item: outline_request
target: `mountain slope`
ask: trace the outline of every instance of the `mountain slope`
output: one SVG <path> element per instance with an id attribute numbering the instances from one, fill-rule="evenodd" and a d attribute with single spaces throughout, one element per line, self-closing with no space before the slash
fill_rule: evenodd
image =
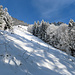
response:
<path id="1" fill-rule="evenodd" d="M 13 25 L 21 25 L 28 26 L 28 24 L 23 22 L 23 21 L 17 19 L 12 17 L 13 23 Z"/>
<path id="2" fill-rule="evenodd" d="M 71 59 L 68 59 L 68 55 L 65 53 L 52 47 L 45 43 L 41 40 L 31 34 L 24 29 L 24 27 L 18 26 L 14 26 L 13 30 L 14 32 L 14 34 L 12 34 L 8 32 L 0 31 L 0 74 L 3 75 L 75 75 L 75 58 L 74 58 L 70 56 Z"/>

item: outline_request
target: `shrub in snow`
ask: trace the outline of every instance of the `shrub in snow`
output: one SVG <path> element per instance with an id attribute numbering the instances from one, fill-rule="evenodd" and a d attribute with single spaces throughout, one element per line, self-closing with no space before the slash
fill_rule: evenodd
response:
<path id="1" fill-rule="evenodd" d="M 27 31 L 30 31 L 28 32 L 33 33 L 33 25 L 29 25 L 27 29 Z"/>

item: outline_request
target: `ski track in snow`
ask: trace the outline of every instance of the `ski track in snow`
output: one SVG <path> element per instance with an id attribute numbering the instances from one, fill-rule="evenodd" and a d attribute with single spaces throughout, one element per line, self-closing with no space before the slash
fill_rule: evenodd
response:
<path id="1" fill-rule="evenodd" d="M 57 49 L 56 49 L 49 45 L 44 42 L 38 38 L 34 36 L 30 33 L 26 31 L 27 28 L 23 26 L 20 25 L 20 27 L 16 26 L 14 26 L 14 34 L 9 33 L 11 32 L 4 31 L 0 31 L 0 75 L 75 75 L 75 58 L 70 56 L 69 60 L 68 58 L 68 55 L 65 53 Z"/>

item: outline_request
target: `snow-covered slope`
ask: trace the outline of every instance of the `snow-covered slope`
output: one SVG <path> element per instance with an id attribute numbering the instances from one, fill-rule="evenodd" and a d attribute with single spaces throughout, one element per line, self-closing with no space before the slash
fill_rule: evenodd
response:
<path id="1" fill-rule="evenodd" d="M 16 26 L 14 28 L 14 34 L 12 34 L 8 32 L 0 31 L 0 75 L 75 75 L 75 58 L 74 58 L 70 56 L 71 59 L 72 60 L 68 59 L 68 55 L 65 53 L 52 47 L 45 43 L 41 40 L 31 34 L 24 29 L 24 26 L 23 28 Z"/>

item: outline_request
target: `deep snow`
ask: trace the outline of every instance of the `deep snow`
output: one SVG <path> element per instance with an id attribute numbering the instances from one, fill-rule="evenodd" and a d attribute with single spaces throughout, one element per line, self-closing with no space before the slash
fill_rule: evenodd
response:
<path id="1" fill-rule="evenodd" d="M 0 31 L 0 75 L 75 75 L 75 58 L 70 56 L 68 60 L 68 55 L 65 53 L 57 49 L 56 49 L 49 45 L 43 42 L 43 41 L 29 33 L 29 32 L 26 31 L 26 27 L 19 25 L 21 26 L 14 26 L 14 31 L 13 29 L 14 34 L 9 33 L 11 32 L 5 31 Z"/>

